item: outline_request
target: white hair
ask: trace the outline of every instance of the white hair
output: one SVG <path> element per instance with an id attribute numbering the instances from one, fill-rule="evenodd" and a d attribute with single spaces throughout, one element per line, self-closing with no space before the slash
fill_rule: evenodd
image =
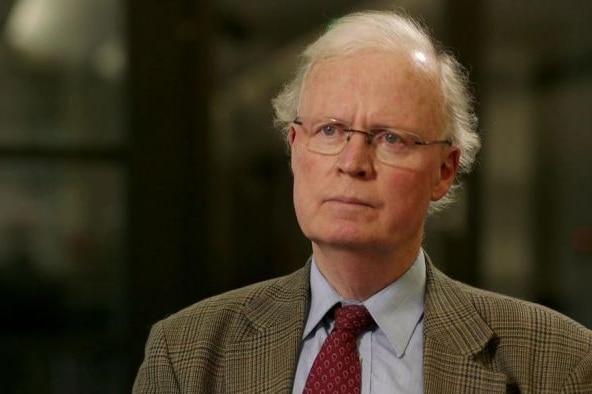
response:
<path id="1" fill-rule="evenodd" d="M 443 198 L 430 204 L 429 213 L 437 211 L 454 201 L 455 191 L 459 186 L 459 176 L 470 172 L 481 144 L 476 130 L 477 120 L 474 112 L 472 99 L 468 87 L 468 78 L 462 65 L 450 54 L 441 49 L 429 35 L 426 30 L 410 17 L 394 12 L 385 12 L 372 11 L 355 13 L 341 18 L 330 24 L 327 30 L 321 37 L 306 48 L 302 55 L 302 62 L 295 76 L 273 100 L 276 127 L 282 131 L 286 139 L 290 124 L 298 114 L 299 103 L 308 73 L 316 63 L 324 59 L 350 55 L 357 52 L 376 49 L 397 52 L 411 45 L 421 48 L 434 56 L 437 62 L 441 92 L 444 103 L 444 111 L 447 122 L 444 133 L 460 150 L 459 170 L 453 187 Z"/>

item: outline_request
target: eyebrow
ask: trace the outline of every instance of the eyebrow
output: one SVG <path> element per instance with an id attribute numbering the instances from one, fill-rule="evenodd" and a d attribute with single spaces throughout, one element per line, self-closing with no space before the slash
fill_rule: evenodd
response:
<path id="1" fill-rule="evenodd" d="M 421 137 L 419 133 L 413 129 L 405 127 L 395 125 L 395 122 L 391 123 L 383 122 L 372 122 L 369 127 L 364 127 L 365 131 L 366 130 L 389 129 L 411 133 Z M 335 116 L 329 115 L 320 114 L 318 115 L 308 116 L 304 116 L 304 119 L 312 120 L 317 121 L 334 121 L 342 123 L 354 129 L 353 122 L 347 121 Z M 301 121 L 302 117 L 299 115 L 296 119 Z"/>

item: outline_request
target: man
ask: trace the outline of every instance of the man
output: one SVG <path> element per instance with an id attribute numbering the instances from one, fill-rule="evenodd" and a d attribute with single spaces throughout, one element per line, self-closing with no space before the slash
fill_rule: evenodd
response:
<path id="1" fill-rule="evenodd" d="M 420 27 L 407 18 L 394 13 L 357 13 L 339 20 L 304 52 L 304 63 L 298 75 L 274 101 L 278 123 L 286 133 L 294 179 L 294 204 L 300 228 L 312 243 L 312 258 L 302 269 L 290 275 L 229 292 L 198 303 L 156 324 L 147 343 L 146 357 L 138 373 L 134 393 L 281 393 L 326 392 L 371 393 L 406 392 L 421 393 L 592 392 L 592 332 L 558 313 L 530 303 L 478 290 L 451 280 L 435 268 L 421 247 L 426 215 L 449 202 L 458 174 L 469 171 L 480 144 L 461 66 L 453 58 L 439 50 Z"/>

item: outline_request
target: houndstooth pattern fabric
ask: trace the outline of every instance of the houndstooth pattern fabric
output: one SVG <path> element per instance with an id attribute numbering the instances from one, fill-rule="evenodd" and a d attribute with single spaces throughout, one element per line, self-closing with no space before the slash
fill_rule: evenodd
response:
<path id="1" fill-rule="evenodd" d="M 339 306 L 335 311 L 335 324 L 331 333 L 324 342 L 313 364 L 302 394 L 324 393 L 329 394 L 359 394 L 361 385 L 361 370 L 359 356 L 356 343 L 359 335 L 368 329 L 373 321 L 367 309 L 362 305 L 349 305 L 347 306 Z"/>

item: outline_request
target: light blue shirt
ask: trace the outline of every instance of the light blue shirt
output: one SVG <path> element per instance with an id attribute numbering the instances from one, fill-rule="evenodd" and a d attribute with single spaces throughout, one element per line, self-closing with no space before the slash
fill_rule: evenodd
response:
<path id="1" fill-rule="evenodd" d="M 362 383 L 361 394 L 404 393 L 423 393 L 423 328 L 424 294 L 426 277 L 425 258 L 422 250 L 416 260 L 403 276 L 365 301 L 364 304 L 377 324 L 376 328 L 361 335 L 358 341 L 358 347 L 361 359 Z M 341 298 L 320 272 L 313 257 L 310 276 L 311 292 L 311 304 L 303 335 L 303 345 L 298 362 L 293 390 L 293 394 L 301 394 L 311 367 L 325 339 L 329 335 L 334 323 L 332 317 L 327 317 L 327 312 L 337 303 L 359 303 Z"/>

